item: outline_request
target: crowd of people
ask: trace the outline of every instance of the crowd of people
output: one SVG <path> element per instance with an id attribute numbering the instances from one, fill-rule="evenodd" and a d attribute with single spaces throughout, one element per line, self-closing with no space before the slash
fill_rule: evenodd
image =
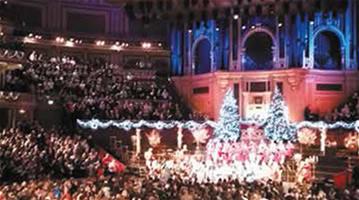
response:
<path id="1" fill-rule="evenodd" d="M 22 68 L 7 73 L 6 78 L 5 90 L 10 91 L 26 92 L 31 91 L 37 94 L 38 97 L 46 100 L 59 101 L 65 106 L 66 110 L 77 118 L 83 118 L 118 119 L 136 119 L 161 120 L 182 119 L 187 117 L 180 106 L 178 99 L 174 98 L 173 91 L 170 90 L 168 80 L 163 80 L 157 77 L 148 80 L 144 80 L 131 76 L 125 76 L 119 72 L 122 70 L 118 65 L 107 64 L 103 59 L 84 60 L 67 57 L 56 57 L 48 58 L 33 51 Z"/>
<path id="2" fill-rule="evenodd" d="M 84 177 L 96 175 L 101 166 L 101 160 L 97 150 L 91 147 L 88 140 L 77 135 L 71 135 L 63 133 L 57 130 L 46 130 L 36 124 L 22 124 L 16 128 L 4 129 L 0 134 L 0 180 L 6 182 L 28 180 L 47 178 L 72 177 Z"/>
<path id="3" fill-rule="evenodd" d="M 221 199 L 226 200 L 239 199 L 243 200 L 278 199 L 299 200 L 304 199 L 319 200 L 359 200 L 359 192 L 358 185 L 354 185 L 344 190 L 337 190 L 333 185 L 323 184 L 316 184 L 300 185 L 286 184 L 280 179 L 263 178 L 256 180 L 243 179 L 233 176 L 228 176 L 213 181 L 208 177 L 184 176 L 173 169 L 165 176 L 155 176 L 149 172 L 142 177 L 130 171 L 120 175 L 97 173 L 102 161 L 97 151 L 91 146 L 89 141 L 77 135 L 71 135 L 64 132 L 52 130 L 46 130 L 37 124 L 22 123 L 14 129 L 5 129 L 0 136 L 0 178 L 2 182 L 0 186 L 0 200 L 15 200 L 19 199 L 42 200 L 51 200 L 55 199 L 68 200 L 122 200 L 133 199 L 140 200 L 144 199 L 149 200 L 173 199 L 188 200 L 203 199 L 214 200 Z M 166 172 L 165 167 L 160 169 Z"/>
<path id="4" fill-rule="evenodd" d="M 210 200 L 231 200 L 235 199 L 242 200 L 260 200 L 264 199 L 271 200 L 277 200 L 281 199 L 290 200 L 300 200 L 304 199 L 313 200 L 355 200 L 359 199 L 359 190 L 353 186 L 348 188 L 343 191 L 337 190 L 333 185 L 328 182 L 321 182 L 305 187 L 301 187 L 297 185 L 287 185 L 282 183 L 269 180 L 267 181 L 241 182 L 237 180 L 221 180 L 217 183 L 199 183 L 194 179 L 183 179 L 178 176 L 173 176 L 169 179 L 165 181 L 158 179 L 140 177 L 132 174 L 126 174 L 118 176 L 78 179 L 70 179 L 53 181 L 49 180 L 35 181 L 30 181 L 0 186 L 0 200 L 13 200 L 17 199 L 44 200 L 60 199 L 65 200 L 164 200 L 172 199 L 187 200 L 195 200 L 199 199 Z"/>
<path id="5" fill-rule="evenodd" d="M 217 162 L 205 162 L 205 160 L 231 160 L 223 149 L 227 146 L 213 145 L 209 152 L 210 159 L 197 159 L 197 155 L 176 164 L 167 159 L 164 163 L 147 162 L 148 174 L 144 178 L 135 175 L 107 176 L 98 176 L 103 163 L 97 150 L 90 145 L 88 140 L 76 135 L 70 134 L 57 130 L 46 130 L 35 124 L 27 124 L 10 129 L 5 129 L 0 135 L 0 180 L 4 182 L 0 186 L 0 199 L 61 199 L 65 200 L 98 199 L 178 199 L 182 200 L 203 199 L 312 199 L 359 199 L 359 190 L 355 187 L 339 192 L 334 187 L 314 184 L 308 188 L 284 185 L 278 172 L 287 151 L 279 145 L 271 147 L 273 152 L 269 151 L 264 143 L 254 150 L 240 143 L 239 147 L 228 146 L 228 150 L 246 148 L 246 151 L 235 153 L 237 157 L 229 163 L 223 162 L 220 168 L 214 166 Z M 160 82 L 157 77 L 145 80 L 130 76 L 122 76 L 120 66 L 108 64 L 100 59 L 87 61 L 66 57 L 45 58 L 43 55 L 33 52 L 22 68 L 7 73 L 5 91 L 30 92 L 36 94 L 39 100 L 51 100 L 61 103 L 70 115 L 76 118 L 87 119 L 91 118 L 124 120 L 131 119 L 165 120 L 203 117 L 198 113 L 189 113 L 187 117 L 165 80 Z M 358 118 L 359 110 L 359 98 L 357 92 L 343 106 L 335 110 L 331 116 L 326 116 L 327 120 L 351 121 Z M 184 176 L 177 171 L 186 165 L 191 165 L 191 172 Z M 237 167 L 230 168 L 230 164 Z M 253 154 L 258 151 L 258 155 Z"/>
<path id="6" fill-rule="evenodd" d="M 333 113 L 328 114 L 325 118 L 326 121 L 334 122 L 337 121 L 344 121 L 351 122 L 359 119 L 359 97 L 358 92 L 356 92 L 351 96 L 350 96 L 346 102 L 335 109 L 334 109 Z"/>
<path id="7" fill-rule="evenodd" d="M 327 122 L 332 122 L 341 121 L 350 122 L 355 121 L 359 119 L 359 96 L 358 92 L 356 92 L 348 98 L 347 101 L 340 105 L 331 112 L 322 117 L 319 114 L 307 107 L 306 108 L 304 112 L 304 116 L 306 120 L 313 121 L 323 120 Z"/>

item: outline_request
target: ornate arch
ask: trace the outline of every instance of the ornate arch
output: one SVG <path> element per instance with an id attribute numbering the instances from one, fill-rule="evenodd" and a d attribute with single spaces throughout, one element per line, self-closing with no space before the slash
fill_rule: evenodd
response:
<path id="1" fill-rule="evenodd" d="M 347 56 L 349 52 L 347 52 L 349 48 L 345 48 L 347 47 L 347 42 L 345 36 L 340 29 L 332 25 L 324 25 L 318 27 L 313 30 L 313 34 L 309 41 L 310 51 L 310 56 L 312 61 L 311 64 L 311 68 L 314 68 L 314 57 L 315 51 L 314 53 L 315 41 L 316 37 L 321 33 L 325 31 L 331 32 L 331 33 L 335 34 L 338 38 L 340 43 L 341 61 L 342 68 L 345 69 L 346 67 L 346 62 L 345 62 L 348 58 Z"/>
<path id="2" fill-rule="evenodd" d="M 241 43 L 241 47 L 244 48 L 244 46 L 247 40 L 252 34 L 260 32 L 263 32 L 269 35 L 272 39 L 274 45 L 277 50 L 278 44 L 276 38 L 274 34 L 270 29 L 263 27 L 257 27 L 253 29 L 251 29 L 245 33 L 244 33 Z"/>
<path id="3" fill-rule="evenodd" d="M 209 42 L 210 46 L 210 55 L 211 65 L 213 65 L 213 56 L 214 46 L 211 42 L 210 38 L 204 35 L 201 35 L 193 42 L 191 52 L 191 70 L 192 74 L 195 74 L 195 69 L 196 53 L 196 49 L 199 43 L 203 40 L 207 40 Z M 212 69 L 212 66 L 209 67 Z"/>
<path id="4" fill-rule="evenodd" d="M 272 40 L 273 45 L 272 49 L 272 53 L 274 61 L 273 63 L 273 67 L 276 68 L 278 67 L 278 63 L 276 61 L 280 60 L 279 59 L 279 45 L 277 39 L 275 35 L 269 28 L 265 27 L 258 27 L 249 30 L 243 34 L 243 37 L 240 44 L 241 48 L 242 55 L 246 54 L 245 53 L 245 45 L 247 41 L 247 39 L 256 33 L 264 33 L 268 35 Z M 242 64 L 243 66 L 243 63 Z"/>
<path id="5" fill-rule="evenodd" d="M 314 45 L 315 39 L 318 35 L 318 34 L 324 31 L 327 31 L 332 32 L 338 36 L 342 48 L 346 46 L 346 42 L 344 34 L 336 27 L 331 25 L 324 25 L 326 26 L 321 26 L 317 28 L 313 31 L 313 36 L 310 41 L 314 48 Z"/>

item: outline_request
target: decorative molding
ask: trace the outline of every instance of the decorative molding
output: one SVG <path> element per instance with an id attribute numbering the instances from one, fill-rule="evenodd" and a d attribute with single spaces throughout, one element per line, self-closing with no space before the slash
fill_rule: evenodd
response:
<path id="1" fill-rule="evenodd" d="M 289 76 L 287 79 L 288 84 L 289 84 L 292 91 L 296 91 L 304 79 L 303 77 L 293 76 Z"/>

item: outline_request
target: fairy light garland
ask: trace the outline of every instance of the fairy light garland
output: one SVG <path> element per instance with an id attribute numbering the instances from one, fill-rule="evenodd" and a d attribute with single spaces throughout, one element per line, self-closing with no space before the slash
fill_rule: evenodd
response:
<path id="1" fill-rule="evenodd" d="M 85 121 L 81 120 L 77 120 L 78 125 L 83 128 L 90 128 L 96 130 L 100 128 L 104 129 L 108 128 L 112 126 L 129 131 L 129 130 L 143 127 L 154 128 L 161 130 L 164 129 L 169 129 L 177 127 L 181 127 L 193 131 L 205 126 L 209 126 L 215 128 L 217 123 L 213 121 L 209 120 L 205 121 L 202 123 L 197 122 L 192 120 L 184 122 L 178 121 L 158 121 L 154 122 L 143 120 L 137 121 L 137 122 L 129 120 L 121 121 L 110 120 L 108 121 L 101 121 L 97 119 L 90 119 L 92 120 Z M 339 128 L 350 129 L 354 129 L 359 133 L 359 120 L 348 123 L 340 121 L 335 123 L 329 124 L 325 122 L 321 121 L 317 122 L 304 121 L 300 122 L 295 125 L 297 130 L 305 127 L 309 128 L 322 129 L 335 129 Z M 252 121 L 242 121 L 241 119 L 240 123 L 249 125 L 252 124 L 258 124 L 258 122 Z M 261 125 L 264 123 L 262 122 L 259 124 Z"/>
<path id="2" fill-rule="evenodd" d="M 154 122 L 142 120 L 136 122 L 134 121 L 127 120 L 119 122 L 117 121 L 111 120 L 103 122 L 97 119 L 93 119 L 88 121 L 77 120 L 78 125 L 83 128 L 90 128 L 94 130 L 96 130 L 100 128 L 105 129 L 111 127 L 111 126 L 126 130 L 126 131 L 143 127 L 154 128 L 160 130 L 165 129 L 169 129 L 177 127 L 179 127 L 193 131 L 205 126 L 209 126 L 213 128 L 216 126 L 216 122 L 208 120 L 202 123 L 200 123 L 193 121 L 188 121 L 184 122 L 178 121 L 158 121 Z"/>

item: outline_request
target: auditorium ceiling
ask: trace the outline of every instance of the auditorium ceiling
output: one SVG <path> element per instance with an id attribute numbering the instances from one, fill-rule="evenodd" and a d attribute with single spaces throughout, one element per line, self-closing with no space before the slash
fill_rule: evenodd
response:
<path id="1" fill-rule="evenodd" d="M 266 15 L 294 15 L 300 13 L 313 13 L 319 11 L 338 11 L 345 10 L 347 4 L 347 0 L 108 0 L 108 2 L 121 6 L 125 8 L 130 17 L 142 19 L 146 21 L 161 19 L 167 19 L 173 21 L 191 21 L 196 20 L 224 18 L 224 17 L 236 14 L 242 17 Z"/>

